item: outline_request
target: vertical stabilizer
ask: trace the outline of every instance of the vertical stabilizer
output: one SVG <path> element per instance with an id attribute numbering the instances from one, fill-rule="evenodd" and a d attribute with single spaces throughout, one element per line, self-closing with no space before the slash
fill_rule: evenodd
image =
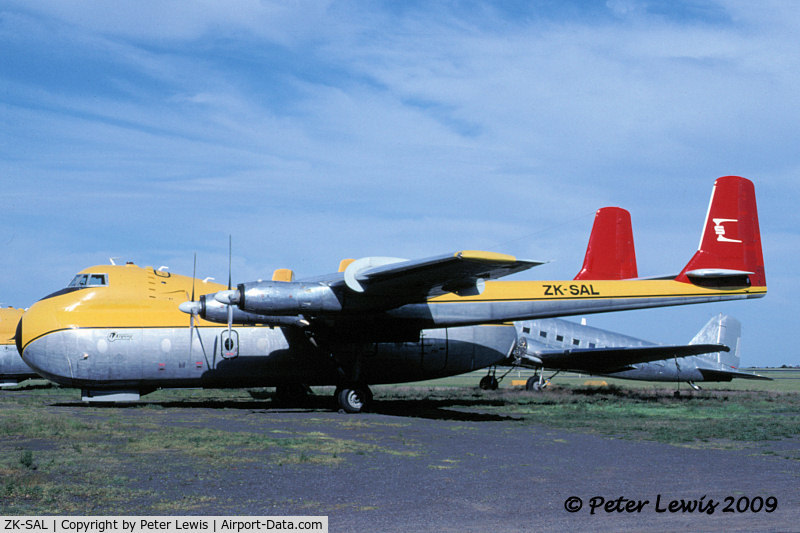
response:
<path id="1" fill-rule="evenodd" d="M 695 336 L 689 344 L 724 344 L 730 348 L 730 352 L 720 352 L 698 355 L 697 357 L 716 363 L 720 363 L 728 367 L 738 368 L 740 363 L 741 333 L 741 323 L 733 317 L 724 314 L 720 314 L 711 318 L 708 322 Z"/>
<path id="2" fill-rule="evenodd" d="M 615 280 L 635 278 L 638 276 L 630 214 L 627 210 L 617 207 L 605 207 L 597 210 L 582 268 L 574 280 Z"/>
<path id="3" fill-rule="evenodd" d="M 698 250 L 689 262 L 675 279 L 682 282 L 695 283 L 706 281 L 722 282 L 729 279 L 729 284 L 738 284 L 737 279 L 743 280 L 745 285 L 760 287 L 766 287 L 766 283 L 754 187 L 752 182 L 744 178 L 736 176 L 725 176 L 717 179 L 714 186 Z"/>

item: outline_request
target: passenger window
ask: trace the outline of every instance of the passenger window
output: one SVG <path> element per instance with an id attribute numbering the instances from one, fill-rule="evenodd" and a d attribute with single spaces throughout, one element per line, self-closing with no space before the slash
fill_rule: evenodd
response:
<path id="1" fill-rule="evenodd" d="M 580 344 L 580 340 L 578 339 L 573 339 L 572 342 L 573 345 L 578 346 Z"/>
<path id="2" fill-rule="evenodd" d="M 545 331 L 540 331 L 539 335 L 543 338 L 547 338 L 547 332 Z"/>
<path id="3" fill-rule="evenodd" d="M 558 335 L 557 334 L 556 339 L 558 342 L 562 342 L 564 338 L 563 335 Z"/>
<path id="4" fill-rule="evenodd" d="M 596 344 L 594 343 L 589 343 L 589 348 L 595 348 L 596 346 Z"/>

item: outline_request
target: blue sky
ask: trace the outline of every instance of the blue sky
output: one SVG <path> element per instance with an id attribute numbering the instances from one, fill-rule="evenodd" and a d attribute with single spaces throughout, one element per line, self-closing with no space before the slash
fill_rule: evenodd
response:
<path id="1" fill-rule="evenodd" d="M 233 278 L 242 281 L 269 276 L 275 268 L 292 267 L 300 278 L 333 271 L 341 258 L 380 255 L 420 258 L 460 249 L 485 249 L 552 261 L 521 276 L 528 279 L 571 279 L 580 267 L 595 209 L 616 204 L 632 212 L 640 275 L 677 273 L 695 251 L 714 178 L 733 173 L 755 181 L 770 294 L 759 300 L 590 316 L 588 323 L 664 343 L 687 342 L 712 314 L 725 311 L 743 321 L 743 364 L 800 364 L 791 334 L 798 311 L 795 267 L 800 262 L 798 125 L 800 121 L 800 13 L 793 2 L 698 1 L 518 2 L 195 2 L 6 0 L 0 7 L 0 244 L 0 303 L 22 307 L 65 285 L 79 269 L 115 258 L 191 274 L 193 252 L 198 253 L 198 276 L 227 277 L 227 235 L 233 235 Z"/>

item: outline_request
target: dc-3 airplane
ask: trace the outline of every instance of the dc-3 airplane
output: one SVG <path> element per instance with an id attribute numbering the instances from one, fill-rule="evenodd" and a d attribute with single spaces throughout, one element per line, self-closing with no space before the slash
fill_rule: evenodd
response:
<path id="1" fill-rule="evenodd" d="M 531 368 L 537 371 L 526 383 L 527 390 L 540 390 L 550 382 L 544 378 L 544 369 L 556 371 L 551 378 L 564 370 L 624 379 L 666 382 L 687 382 L 694 388 L 700 390 L 695 382 L 727 382 L 734 378 L 766 380 L 770 378 L 739 370 L 740 356 L 741 323 L 731 316 L 720 314 L 711 318 L 687 345 L 660 345 L 625 335 L 560 319 L 546 319 L 517 322 L 519 338 L 517 348 L 508 364 Z M 490 387 L 492 375 L 482 378 L 482 385 Z"/>
<path id="2" fill-rule="evenodd" d="M 408 382 L 457 374 L 495 365 L 507 358 L 517 346 L 517 333 L 512 321 L 570 315 L 763 297 L 767 292 L 753 183 L 743 178 L 730 176 L 716 180 L 698 251 L 678 275 L 666 279 L 602 280 L 602 271 L 588 271 L 579 279 L 564 281 L 495 281 L 501 277 L 542 264 L 496 253 L 465 251 L 419 260 L 372 257 L 343 261 L 337 273 L 295 282 L 291 270 L 278 269 L 271 280 L 249 282 L 227 287 L 136 265 L 97 266 L 81 271 L 66 288 L 38 301 L 23 315 L 16 332 L 17 347 L 25 362 L 39 374 L 63 385 L 82 388 L 84 400 L 128 401 L 161 387 L 276 387 L 278 396 L 292 396 L 312 385 L 336 385 L 335 397 L 342 410 L 358 413 L 371 398 L 369 384 Z M 195 291 L 205 294 L 195 301 Z"/>
<path id="3" fill-rule="evenodd" d="M 15 329 L 22 315 L 24 310 L 11 307 L 0 308 L 0 388 L 14 386 L 27 379 L 39 377 L 20 357 L 14 342 Z"/>

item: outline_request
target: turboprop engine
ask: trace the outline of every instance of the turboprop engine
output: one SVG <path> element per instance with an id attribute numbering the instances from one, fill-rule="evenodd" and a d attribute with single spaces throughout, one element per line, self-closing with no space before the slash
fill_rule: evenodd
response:
<path id="1" fill-rule="evenodd" d="M 260 315 L 277 316 L 287 316 L 303 314 L 322 314 L 332 312 L 338 312 L 342 310 L 341 302 L 331 287 L 325 284 L 317 283 L 288 282 L 278 281 L 261 281 L 239 284 L 235 290 L 220 291 L 214 295 L 214 299 L 218 302 L 225 305 L 232 305 L 243 311 Z"/>

